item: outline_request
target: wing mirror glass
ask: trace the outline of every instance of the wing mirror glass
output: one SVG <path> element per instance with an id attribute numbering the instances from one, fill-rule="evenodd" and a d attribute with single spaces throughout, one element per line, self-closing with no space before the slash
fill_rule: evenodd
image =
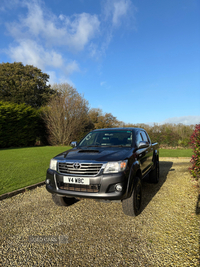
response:
<path id="1" fill-rule="evenodd" d="M 140 141 L 140 142 L 138 146 L 139 149 L 144 148 L 145 148 L 149 147 L 149 143 L 146 141 Z"/>
<path id="2" fill-rule="evenodd" d="M 72 146 L 70 147 L 74 147 L 73 148 L 77 146 L 77 141 L 73 141 L 73 143 L 72 141 L 70 145 Z"/>

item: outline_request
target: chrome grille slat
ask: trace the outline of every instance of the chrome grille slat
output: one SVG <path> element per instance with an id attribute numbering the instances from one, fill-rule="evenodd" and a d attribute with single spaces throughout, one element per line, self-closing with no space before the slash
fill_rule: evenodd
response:
<path id="1" fill-rule="evenodd" d="M 94 163 L 80 163 L 81 165 L 81 167 L 77 169 L 76 169 L 73 167 L 74 163 L 70 163 L 58 162 L 58 171 L 62 174 L 69 174 L 82 175 L 86 175 L 93 176 L 97 175 L 100 171 L 103 164 L 102 163 L 98 164 Z"/>

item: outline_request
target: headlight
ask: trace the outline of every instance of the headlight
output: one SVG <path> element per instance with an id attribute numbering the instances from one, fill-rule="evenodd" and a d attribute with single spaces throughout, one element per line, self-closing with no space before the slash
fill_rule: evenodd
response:
<path id="1" fill-rule="evenodd" d="M 115 173 L 120 172 L 125 170 L 127 165 L 127 160 L 123 161 L 115 162 L 108 162 L 105 167 L 104 172 L 105 173 Z"/>
<path id="2" fill-rule="evenodd" d="M 57 160 L 53 159 L 51 159 L 50 162 L 50 167 L 49 168 L 53 170 L 57 170 Z"/>

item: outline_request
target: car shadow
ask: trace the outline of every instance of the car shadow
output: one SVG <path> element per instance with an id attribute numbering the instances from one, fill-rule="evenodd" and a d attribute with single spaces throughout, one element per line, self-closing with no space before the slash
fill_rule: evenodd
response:
<path id="1" fill-rule="evenodd" d="M 199 215 L 200 215 L 200 194 L 199 194 L 197 199 L 196 208 L 196 214 Z"/>
<path id="2" fill-rule="evenodd" d="M 80 201 L 80 199 L 74 198 L 68 198 L 67 201 L 67 206 L 70 206 L 75 204 Z"/>
<path id="3" fill-rule="evenodd" d="M 142 193 L 142 203 L 141 214 L 146 207 L 152 199 L 157 193 L 165 182 L 167 178 L 167 176 L 170 171 L 174 171 L 175 170 L 171 168 L 173 164 L 173 162 L 161 161 L 159 162 L 160 166 L 160 173 L 159 182 L 156 184 L 150 183 L 149 180 L 149 176 L 146 177 L 142 182 L 142 188 L 143 186 Z"/>

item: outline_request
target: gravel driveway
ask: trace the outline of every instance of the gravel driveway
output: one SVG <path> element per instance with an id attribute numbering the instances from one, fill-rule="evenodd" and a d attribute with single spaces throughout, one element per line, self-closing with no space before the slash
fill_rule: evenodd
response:
<path id="1" fill-rule="evenodd" d="M 143 182 L 143 212 L 136 218 L 123 215 L 121 203 L 99 203 L 92 200 L 82 200 L 68 207 L 59 207 L 54 205 L 50 195 L 46 190 L 44 186 L 4 200 L 0 201 L 0 223 L 1 227 L 0 240 L 0 266 L 101 266 L 198 266 L 199 246 L 199 220 L 197 204 L 198 192 L 197 183 L 191 179 L 188 171 L 189 159 L 160 158 L 160 182 L 156 185 Z"/>

